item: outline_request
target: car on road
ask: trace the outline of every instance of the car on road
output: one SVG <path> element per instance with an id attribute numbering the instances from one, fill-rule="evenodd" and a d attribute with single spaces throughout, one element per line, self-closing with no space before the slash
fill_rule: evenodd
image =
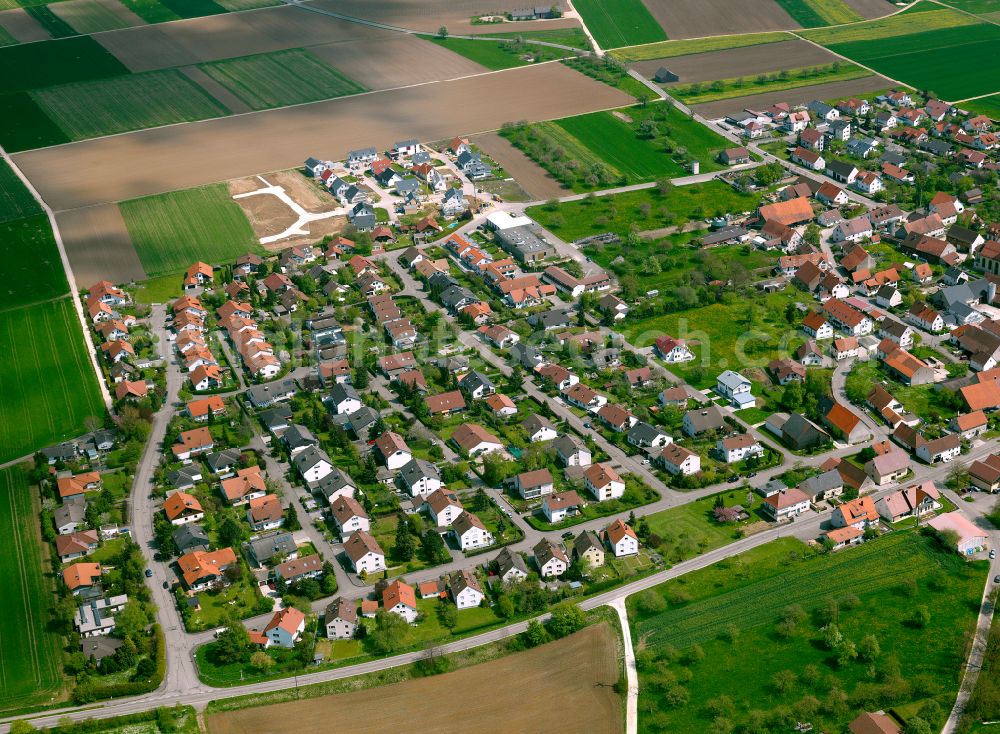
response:
<path id="1" fill-rule="evenodd" d="M 561 536 L 563 540 L 568 540 L 574 537 L 574 535 L 572 531 L 568 531 L 564 532 Z"/>
<path id="2" fill-rule="evenodd" d="M 168 581 L 164 581 L 162 587 L 163 585 L 163 589 L 169 589 L 169 585 L 170 586 Z"/>
<path id="3" fill-rule="evenodd" d="M 993 580 L 995 584 L 1000 584 L 1000 575 L 996 575 Z"/>
<path id="4" fill-rule="evenodd" d="M 733 475 L 729 477 L 728 477 L 727 481 L 730 482 L 735 482 L 739 481 L 739 475 Z"/>
<path id="5" fill-rule="evenodd" d="M 746 473 L 746 478 L 753 478 L 757 476 L 757 472 L 754 471 L 747 474 Z"/>
<path id="6" fill-rule="evenodd" d="M 993 560 L 996 556 L 996 551 L 997 550 L 993 549 L 989 551 L 989 558 Z"/>
<path id="7" fill-rule="evenodd" d="M 650 464 L 650 460 L 648 459 L 642 459 L 640 463 L 642 464 L 640 465 L 648 465 Z"/>
<path id="8" fill-rule="evenodd" d="M 592 427 L 590 422 L 584 422 L 583 425 L 583 427 L 589 429 Z"/>
<path id="9" fill-rule="evenodd" d="M 145 576 L 150 579 L 153 575 L 153 573 L 152 569 L 147 568 L 146 570 L 145 568 Z"/>

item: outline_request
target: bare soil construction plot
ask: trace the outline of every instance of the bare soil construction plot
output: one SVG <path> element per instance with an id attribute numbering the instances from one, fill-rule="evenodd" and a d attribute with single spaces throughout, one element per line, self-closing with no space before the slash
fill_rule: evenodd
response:
<path id="1" fill-rule="evenodd" d="M 487 33 L 491 31 L 517 32 L 521 31 L 555 29 L 580 26 L 576 20 L 568 18 L 489 25 L 472 25 L 471 19 L 476 16 L 493 13 L 500 14 L 526 6 L 519 0 L 467 0 L 458 4 L 452 0 L 389 0 L 374 2 L 367 0 L 314 0 L 311 4 L 345 15 L 434 34 L 443 25 L 453 34 Z M 565 8 L 565 4 L 556 0 L 555 5 Z"/>
<path id="2" fill-rule="evenodd" d="M 480 147 L 502 167 L 534 200 L 545 200 L 566 195 L 571 192 L 554 179 L 543 169 L 507 140 L 496 133 L 488 133 L 471 138 L 471 142 Z"/>
<path id="3" fill-rule="evenodd" d="M 791 89 L 723 100 L 693 106 L 694 111 L 709 119 L 724 117 L 725 115 L 739 112 L 747 108 L 762 109 L 778 102 L 787 102 L 791 104 L 804 104 L 816 99 L 824 100 L 864 94 L 893 87 L 892 83 L 884 77 L 873 75 L 858 79 L 807 86 Z"/>
<path id="4" fill-rule="evenodd" d="M 635 63 L 632 67 L 648 78 L 652 78 L 658 69 L 664 66 L 680 77 L 679 84 L 733 78 L 741 76 L 751 77 L 758 74 L 803 67 L 829 64 L 839 60 L 837 56 L 808 42 L 797 40 L 669 58 L 652 60 Z"/>
<path id="5" fill-rule="evenodd" d="M 420 734 L 449 734 L 466 730 L 482 734 L 525 732 L 610 734 L 623 731 L 621 698 L 611 689 L 619 674 L 617 646 L 610 628 L 603 624 L 586 629 L 567 638 L 531 650 L 439 676 L 414 679 L 391 686 L 262 707 L 208 715 L 207 724 L 210 734 L 291 734 L 306 731 L 330 730 L 382 734 L 402 721 L 413 722 Z M 446 698 L 456 703 L 442 705 Z"/>
<path id="6" fill-rule="evenodd" d="M 296 223 L 298 216 L 289 206 L 276 196 L 265 193 L 246 195 L 272 186 L 282 187 L 287 195 L 304 210 L 310 213 L 320 213 L 331 212 L 339 208 L 338 202 L 312 185 L 297 171 L 283 171 L 261 176 L 247 177 L 228 182 L 230 194 L 242 209 L 258 239 L 279 235 Z M 341 214 L 323 219 L 318 219 L 305 223 L 303 229 L 309 233 L 305 236 L 296 234 L 264 244 L 265 248 L 277 251 L 289 247 L 314 243 L 326 235 L 342 232 L 347 223 L 347 217 Z"/>
<path id="7" fill-rule="evenodd" d="M 367 88 L 372 90 L 387 89 L 431 81 L 446 80 L 488 71 L 485 67 L 428 41 L 407 34 L 395 33 L 374 45 L 369 41 L 356 41 L 311 47 L 310 52 Z"/>
<path id="8" fill-rule="evenodd" d="M 372 145 L 385 149 L 398 139 L 440 140 L 456 135 L 493 131 L 512 119 L 538 121 L 628 105 L 634 100 L 624 93 L 587 77 L 559 63 L 547 63 L 448 82 L 366 94 L 293 107 L 130 133 L 17 154 L 14 158 L 53 209 L 64 210 L 117 201 L 299 166 L 310 154 L 338 160 L 350 150 Z M 471 99 L 489 100 L 489 104 L 461 103 Z"/>
<path id="9" fill-rule="evenodd" d="M 87 284 L 106 279 L 116 282 L 142 281 L 147 277 L 135 250 L 118 207 L 112 203 L 61 213 L 56 218 L 75 277 L 80 284 Z"/>
<path id="10" fill-rule="evenodd" d="M 0 11 L 0 27 L 2 27 L 19 42 L 23 43 L 50 39 L 51 35 L 38 21 L 21 8 Z"/>
<path id="11" fill-rule="evenodd" d="M 283 6 L 246 12 L 216 15 L 96 35 L 96 39 L 132 71 L 145 71 L 322 44 L 356 40 L 373 42 L 395 37 L 395 33 L 341 20 L 289 6 Z"/>
<path id="12" fill-rule="evenodd" d="M 50 9 L 58 16 L 78 32 L 86 34 L 144 25 L 147 23 L 143 19 L 116 0 L 65 0 L 64 2 L 52 3 Z"/>
<path id="13" fill-rule="evenodd" d="M 679 39 L 731 34 L 794 29 L 801 27 L 774 0 L 742 0 L 738 3 L 728 0 L 644 0 L 646 6 L 665 31 L 670 39 Z"/>

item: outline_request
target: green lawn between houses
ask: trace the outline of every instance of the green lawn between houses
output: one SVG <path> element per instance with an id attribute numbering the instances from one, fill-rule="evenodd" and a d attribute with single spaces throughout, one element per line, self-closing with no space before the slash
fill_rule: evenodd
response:
<path id="1" fill-rule="evenodd" d="M 700 184 L 671 188 L 665 195 L 652 188 L 561 203 L 554 207 L 543 205 L 527 208 L 526 214 L 568 242 L 601 233 L 613 232 L 625 237 L 633 224 L 641 231 L 652 230 L 680 222 L 703 219 L 727 213 L 735 213 L 755 210 L 759 201 L 759 196 L 740 193 L 725 183 L 715 180 Z"/>
<path id="2" fill-rule="evenodd" d="M 248 251 L 261 251 L 253 232 L 241 208 L 230 197 L 225 183 L 206 186 L 120 202 L 119 207 L 136 250 L 146 273 L 152 278 L 184 270 L 197 260 L 214 263 L 228 261 Z"/>
<path id="3" fill-rule="evenodd" d="M 47 703 L 63 689 L 61 641 L 60 637 L 47 631 L 48 611 L 53 603 L 52 579 L 47 568 L 47 551 L 39 535 L 38 516 L 40 509 L 37 491 L 29 486 L 24 469 L 16 466 L 0 471 L 0 534 L 6 539 L 7 551 L 0 555 L 0 574 L 6 581 L 4 594 L 0 594 L 0 613 L 11 629 L 17 629 L 17 634 L 0 635 L 0 715 L 22 708 Z"/>
<path id="4" fill-rule="evenodd" d="M 969 635 L 974 626 L 987 567 L 984 562 L 968 563 L 953 553 L 940 551 L 933 540 L 910 532 L 896 532 L 865 545 L 821 556 L 793 538 L 781 539 L 737 557 L 671 581 L 628 599 L 633 636 L 639 647 L 640 695 L 640 732 L 705 731 L 721 719 L 715 730 L 790 731 L 796 721 L 812 722 L 815 731 L 843 731 L 860 710 L 874 710 L 934 699 L 941 719 L 930 723 L 939 728 L 957 690 Z M 881 650 L 871 661 L 838 659 L 839 653 L 828 649 L 819 630 L 830 617 L 845 639 L 862 649 L 864 636 L 873 634 Z M 928 609 L 931 618 L 925 629 L 911 621 L 918 606 Z M 779 624 L 785 617 L 796 621 Z"/>

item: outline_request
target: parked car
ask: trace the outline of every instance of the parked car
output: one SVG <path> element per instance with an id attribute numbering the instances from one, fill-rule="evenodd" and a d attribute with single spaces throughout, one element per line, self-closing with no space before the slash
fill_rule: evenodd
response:
<path id="1" fill-rule="evenodd" d="M 153 571 L 151 569 L 147 568 L 146 570 L 145 568 L 145 576 L 150 579 L 153 575 Z"/>
<path id="2" fill-rule="evenodd" d="M 997 550 L 993 549 L 989 551 L 989 558 L 993 560 L 996 556 L 996 551 Z"/>
<path id="3" fill-rule="evenodd" d="M 574 535 L 572 531 L 567 531 L 562 534 L 562 539 L 567 540 L 571 539 L 575 536 Z"/>

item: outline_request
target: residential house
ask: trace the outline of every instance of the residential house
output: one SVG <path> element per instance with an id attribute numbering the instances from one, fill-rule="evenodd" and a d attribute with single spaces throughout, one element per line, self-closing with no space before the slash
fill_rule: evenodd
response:
<path id="1" fill-rule="evenodd" d="M 443 487 L 432 493 L 426 498 L 421 506 L 421 510 L 425 512 L 438 528 L 443 528 L 452 525 L 457 517 L 465 511 L 463 505 L 455 493 Z"/>
<path id="2" fill-rule="evenodd" d="M 616 558 L 633 556 L 639 554 L 639 540 L 633 529 L 619 518 L 615 520 L 604 529 L 602 536 L 606 545 Z"/>
<path id="3" fill-rule="evenodd" d="M 478 607 L 485 601 L 485 595 L 475 574 L 467 569 L 462 569 L 450 573 L 448 586 L 451 597 L 459 610 Z"/>
<path id="4" fill-rule="evenodd" d="M 466 511 L 458 515 L 452 523 L 451 534 L 459 548 L 463 551 L 486 547 L 495 543 L 493 536 L 478 517 L 470 512 Z"/>
<path id="5" fill-rule="evenodd" d="M 774 521 L 780 521 L 796 517 L 810 508 L 810 497 L 797 488 L 789 488 L 766 497 L 761 506 L 761 512 Z"/>
<path id="6" fill-rule="evenodd" d="M 940 509 L 940 494 L 933 481 L 927 481 L 920 484 L 915 484 L 897 490 L 877 500 L 875 506 L 878 514 L 888 522 L 894 523 L 909 517 L 918 517 L 924 514 Z"/>
<path id="7" fill-rule="evenodd" d="M 385 587 L 382 593 L 383 609 L 388 613 L 396 614 L 403 618 L 408 624 L 414 624 L 418 616 L 418 611 L 415 591 L 413 587 L 397 579 Z"/>
<path id="8" fill-rule="evenodd" d="M 587 466 L 591 465 L 592 455 L 590 449 L 581 440 L 570 434 L 564 434 L 555 440 L 553 444 L 558 459 L 561 464 L 566 467 Z"/>
<path id="9" fill-rule="evenodd" d="M 909 455 L 904 451 L 897 449 L 893 449 L 885 453 L 875 457 L 867 462 L 864 467 L 866 473 L 872 480 L 876 486 L 883 486 L 899 480 L 908 473 L 910 464 Z"/>
<path id="10" fill-rule="evenodd" d="M 562 576 L 568 568 L 570 561 L 562 547 L 547 538 L 543 539 L 533 547 L 533 553 L 541 578 L 552 578 Z"/>
<path id="11" fill-rule="evenodd" d="M 729 400 L 732 406 L 737 409 L 753 407 L 757 404 L 751 393 L 752 382 L 737 372 L 726 370 L 718 376 L 715 390 L 717 394 Z"/>
<path id="12" fill-rule="evenodd" d="M 608 463 L 603 464 L 592 464 L 584 473 L 584 487 L 599 501 L 621 498 L 624 493 L 626 485 L 619 475 Z"/>
<path id="13" fill-rule="evenodd" d="M 353 639 L 357 631 L 358 623 L 357 607 L 355 601 L 347 601 L 340 597 L 336 597 L 326 608 L 324 614 L 324 621 L 326 629 L 326 635 L 328 639 Z"/>
<path id="14" fill-rule="evenodd" d="M 554 488 L 554 480 L 548 468 L 519 473 L 513 479 L 513 486 L 522 498 L 528 500 L 538 498 L 552 493 Z"/>
<path id="15" fill-rule="evenodd" d="M 563 492 L 551 494 L 544 497 L 542 504 L 542 513 L 550 523 L 558 523 L 578 513 L 585 504 L 576 491 L 571 490 Z"/>
<path id="16" fill-rule="evenodd" d="M 836 507 L 831 517 L 831 523 L 835 528 L 854 527 L 863 530 L 870 526 L 877 526 L 879 521 L 879 514 L 876 509 L 875 504 L 871 496 L 864 496 L 844 502 Z"/>
<path id="17" fill-rule="evenodd" d="M 381 548 L 372 536 L 367 531 L 359 530 L 352 534 L 344 544 L 344 549 L 356 573 L 372 574 L 386 569 L 385 555 Z"/>

